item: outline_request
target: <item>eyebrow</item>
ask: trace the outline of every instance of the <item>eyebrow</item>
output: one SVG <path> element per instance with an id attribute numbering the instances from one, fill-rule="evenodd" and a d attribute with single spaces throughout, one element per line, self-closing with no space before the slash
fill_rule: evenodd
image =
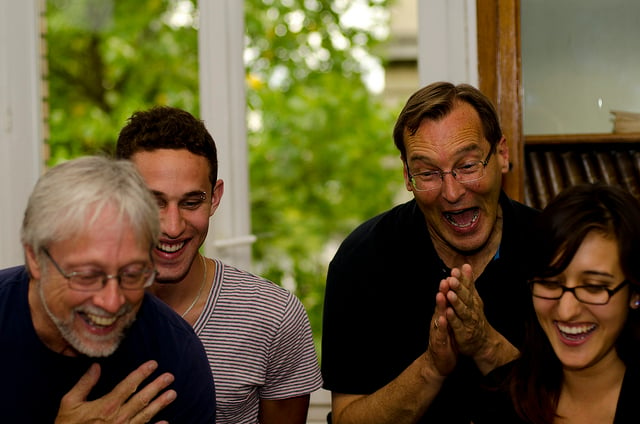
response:
<path id="1" fill-rule="evenodd" d="M 482 149 L 479 144 L 472 144 L 474 145 L 469 145 L 462 148 L 456 151 L 451 155 L 454 157 L 463 155 L 468 153 L 477 151 L 482 153 Z M 432 163 L 432 158 L 422 155 L 416 155 L 409 158 L 407 162 L 416 161 L 421 161 L 429 163 Z"/>
<path id="2" fill-rule="evenodd" d="M 581 272 L 583 276 L 592 276 L 590 277 L 596 276 L 603 277 L 614 278 L 614 275 L 610 273 L 606 272 L 592 270 L 588 270 L 588 271 Z"/>
<path id="3" fill-rule="evenodd" d="M 198 196 L 203 200 L 205 200 L 207 195 L 208 194 L 204 191 L 193 191 L 185 194 L 183 197 L 191 197 Z"/>
<path id="4" fill-rule="evenodd" d="M 204 191 L 196 190 L 194 191 L 188 192 L 182 195 L 181 198 L 198 197 L 199 197 L 203 200 L 205 200 L 208 194 Z M 160 191 L 155 190 L 151 190 L 154 196 L 163 198 L 166 197 L 166 194 Z"/>

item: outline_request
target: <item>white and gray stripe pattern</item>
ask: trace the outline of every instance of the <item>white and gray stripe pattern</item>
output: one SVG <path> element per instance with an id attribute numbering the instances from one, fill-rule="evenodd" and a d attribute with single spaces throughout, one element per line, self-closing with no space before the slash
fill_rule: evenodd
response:
<path id="1" fill-rule="evenodd" d="M 259 399 L 284 399 L 311 393 L 321 387 L 322 382 L 308 318 L 302 303 L 292 294 L 283 288 L 267 280 L 225 264 L 214 258 L 216 265 L 214 282 L 205 307 L 194 328 L 205 346 L 216 386 L 217 422 L 230 424 L 257 423 Z"/>

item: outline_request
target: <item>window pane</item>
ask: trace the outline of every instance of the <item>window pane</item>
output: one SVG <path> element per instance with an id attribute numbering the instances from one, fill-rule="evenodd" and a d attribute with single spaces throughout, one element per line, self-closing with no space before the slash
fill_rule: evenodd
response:
<path id="1" fill-rule="evenodd" d="M 604 2 L 600 0 L 538 0 L 521 2 L 522 64 L 524 95 L 524 134 L 597 133 L 610 133 L 613 128 L 611 110 L 640 112 L 640 80 L 637 73 L 640 68 L 640 26 L 637 21 L 640 14 L 640 2 L 633 0 L 616 0 Z"/>
<path id="2" fill-rule="evenodd" d="M 112 150 L 119 130 L 133 112 L 157 104 L 168 104 L 185 109 L 198 115 L 198 76 L 195 2 L 188 0 L 138 0 L 134 1 L 90 0 L 78 1 L 48 0 L 46 5 L 47 29 L 47 59 L 49 74 L 49 90 L 50 164 L 83 154 Z"/>

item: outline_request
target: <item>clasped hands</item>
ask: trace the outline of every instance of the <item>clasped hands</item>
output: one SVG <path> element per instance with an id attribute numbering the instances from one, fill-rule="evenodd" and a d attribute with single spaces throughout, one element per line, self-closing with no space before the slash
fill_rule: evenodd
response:
<path id="1" fill-rule="evenodd" d="M 482 351 L 491 327 L 487 322 L 483 308 L 483 303 L 476 289 L 472 270 L 470 265 L 466 264 L 459 269 L 453 268 L 449 277 L 441 280 L 438 293 L 436 295 L 436 305 L 432 320 L 427 355 L 430 356 L 439 374 L 444 376 L 449 374 L 455 367 L 458 354 L 474 357 Z"/>

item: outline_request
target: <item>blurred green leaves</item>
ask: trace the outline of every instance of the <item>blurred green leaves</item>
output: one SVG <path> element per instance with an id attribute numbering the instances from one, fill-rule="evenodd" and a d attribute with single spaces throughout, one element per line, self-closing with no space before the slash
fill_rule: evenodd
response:
<path id="1" fill-rule="evenodd" d="M 314 331 L 319 339 L 326 266 L 339 242 L 360 222 L 389 207 L 402 186 L 402 168 L 390 134 L 399 105 L 387 105 L 364 84 L 364 77 L 384 62 L 372 53 L 384 40 L 388 0 L 246 0 L 245 5 L 245 51 L 252 230 L 259 237 L 253 248 L 256 272 L 294 291 L 307 307 Z M 198 114 L 197 11 L 195 0 L 47 0 L 50 127 L 50 165 L 78 155 L 112 151 L 117 134 L 133 111 L 165 103 Z"/>

